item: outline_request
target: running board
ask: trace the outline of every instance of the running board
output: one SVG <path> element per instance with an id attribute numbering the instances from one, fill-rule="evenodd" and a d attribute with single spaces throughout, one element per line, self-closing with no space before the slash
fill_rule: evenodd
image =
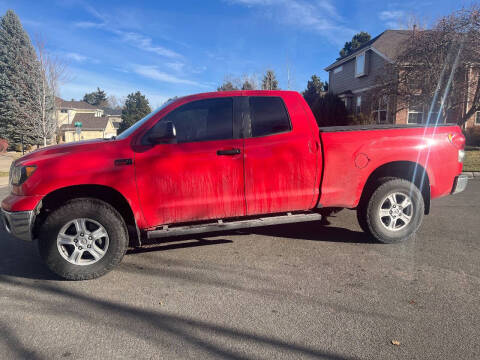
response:
<path id="1" fill-rule="evenodd" d="M 219 220 L 212 223 L 205 223 L 201 224 L 170 227 L 167 224 L 160 229 L 148 231 L 147 236 L 148 239 L 194 234 L 229 230 L 249 228 L 267 226 L 281 224 L 303 222 L 314 221 L 321 220 L 322 216 L 316 213 L 309 213 L 295 214 L 289 213 L 284 215 L 258 218 L 245 220 L 229 221 Z"/>

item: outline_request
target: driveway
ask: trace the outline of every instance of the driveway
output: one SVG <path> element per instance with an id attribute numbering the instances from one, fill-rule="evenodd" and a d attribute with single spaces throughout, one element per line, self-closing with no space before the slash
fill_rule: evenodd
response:
<path id="1" fill-rule="evenodd" d="M 60 281 L 47 271 L 39 259 L 35 245 L 15 240 L 2 231 L 0 237 L 0 358 L 77 359 L 109 358 L 164 359 L 194 358 L 273 359 L 311 358 L 344 359 L 478 359 L 480 352 L 480 181 L 473 180 L 465 193 L 434 201 L 431 212 L 415 239 L 403 244 L 384 245 L 371 242 L 361 233 L 353 211 L 344 210 L 331 219 L 332 224 L 328 228 L 315 223 L 276 226 L 245 232 L 233 232 L 166 242 L 128 253 L 119 268 L 99 279 L 81 282 Z M 1 188 L 0 197 L 5 195 L 6 188 Z"/>

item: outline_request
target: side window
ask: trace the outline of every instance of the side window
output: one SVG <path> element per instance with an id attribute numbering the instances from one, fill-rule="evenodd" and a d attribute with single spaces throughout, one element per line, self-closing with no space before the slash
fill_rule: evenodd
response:
<path id="1" fill-rule="evenodd" d="M 161 121 L 170 121 L 175 125 L 177 141 L 179 143 L 207 141 L 229 139 L 233 139 L 233 102 L 232 98 L 217 98 L 195 101 L 181 106 L 165 116 Z"/>
<path id="2" fill-rule="evenodd" d="M 281 98 L 277 97 L 250 97 L 249 99 L 251 120 L 251 129 L 253 137 L 258 137 L 289 131 L 291 130 L 291 124 L 284 104 Z"/>

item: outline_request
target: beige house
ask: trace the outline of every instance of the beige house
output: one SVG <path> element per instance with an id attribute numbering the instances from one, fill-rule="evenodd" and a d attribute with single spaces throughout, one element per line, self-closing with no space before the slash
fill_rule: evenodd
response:
<path id="1" fill-rule="evenodd" d="M 102 138 L 110 138 L 117 135 L 117 130 L 122 118 L 117 114 L 113 113 L 105 114 L 105 110 L 89 104 L 83 101 L 66 101 L 60 98 L 56 98 L 56 116 L 58 123 L 59 133 L 62 142 L 69 142 L 83 140 Z M 80 133 L 75 124 L 79 124 Z"/>
<path id="2" fill-rule="evenodd" d="M 117 130 L 113 124 L 112 120 L 105 116 L 97 117 L 92 114 L 76 114 L 74 119 L 74 123 L 71 124 L 64 124 L 60 126 L 60 131 L 62 135 L 62 140 L 65 142 L 69 142 L 102 138 L 110 138 L 117 135 Z M 80 122 L 82 125 L 78 132 L 75 122 Z"/>

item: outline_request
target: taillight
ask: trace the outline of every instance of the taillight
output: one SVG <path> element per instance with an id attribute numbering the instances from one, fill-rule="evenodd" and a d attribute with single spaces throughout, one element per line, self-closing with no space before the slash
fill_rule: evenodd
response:
<path id="1" fill-rule="evenodd" d="M 457 149 L 462 150 L 464 149 L 466 140 L 465 141 L 465 137 L 463 134 L 455 133 L 449 133 L 448 136 L 449 141 L 454 145 Z"/>
<path id="2" fill-rule="evenodd" d="M 466 140 L 464 135 L 463 134 L 455 133 L 449 133 L 448 136 L 450 143 L 456 147 L 458 151 L 458 161 L 459 163 L 463 163 L 465 156 L 465 150 L 464 152 L 465 144 Z"/>

